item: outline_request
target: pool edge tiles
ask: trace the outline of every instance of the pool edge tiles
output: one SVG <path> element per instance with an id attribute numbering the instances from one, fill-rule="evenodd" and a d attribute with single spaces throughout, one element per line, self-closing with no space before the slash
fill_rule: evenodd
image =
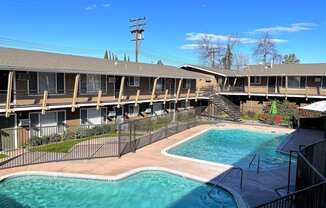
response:
<path id="1" fill-rule="evenodd" d="M 191 142 L 192 140 L 196 140 L 196 137 L 198 137 L 210 131 L 219 130 L 238 130 L 250 132 L 255 132 L 267 134 L 284 135 L 289 135 L 289 133 L 287 132 L 282 131 L 279 133 L 274 130 L 276 129 L 271 129 L 267 128 L 265 129 L 261 129 L 249 128 L 243 129 L 240 127 L 230 126 L 232 127 L 220 126 L 211 126 L 184 139 L 165 148 L 161 150 L 161 154 L 165 156 L 174 158 L 179 159 L 195 162 L 206 164 L 214 166 L 221 168 L 225 168 L 226 170 L 234 167 L 238 167 L 238 166 L 231 164 L 224 163 L 216 161 L 208 161 L 210 160 L 200 159 L 196 158 L 172 153 L 170 151 L 176 148 L 180 147 L 188 142 Z M 278 166 L 274 167 L 270 167 L 266 169 L 262 169 L 262 171 L 267 170 L 271 170 L 281 168 L 283 168 L 283 166 Z M 285 154 L 276 149 L 275 150 L 275 151 L 281 154 Z M 242 166 L 243 169 L 250 170 L 250 169 L 243 167 Z M 284 139 L 288 141 L 288 138 Z M 254 171 L 256 170 L 251 170 Z"/>
<path id="2" fill-rule="evenodd" d="M 230 194 L 235 202 L 238 208 L 245 208 L 249 207 L 240 194 L 231 188 L 215 183 L 215 181 L 208 180 L 204 178 L 186 173 L 166 168 L 158 167 L 152 166 L 154 167 L 145 167 L 133 169 L 129 171 L 113 176 L 96 175 L 82 174 L 68 173 L 58 172 L 36 171 L 26 171 L 18 172 L 10 174 L 0 177 L 0 183 L 4 182 L 4 181 L 21 177 L 28 176 L 40 176 L 57 177 L 75 179 L 93 180 L 102 181 L 119 181 L 138 174 L 143 172 L 152 171 L 157 171 L 166 173 L 180 177 L 190 180 L 205 184 L 216 185 Z"/>

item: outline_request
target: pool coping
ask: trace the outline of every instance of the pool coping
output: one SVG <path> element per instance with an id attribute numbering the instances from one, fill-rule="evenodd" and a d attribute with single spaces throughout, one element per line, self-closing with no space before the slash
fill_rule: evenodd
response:
<path id="1" fill-rule="evenodd" d="M 179 159 L 206 164 L 224 168 L 230 169 L 237 166 L 226 164 L 198 159 L 193 158 L 189 157 L 172 154 L 168 153 L 169 150 L 178 146 L 188 141 L 193 139 L 193 138 L 210 130 L 217 129 L 227 130 L 228 129 L 240 129 L 236 127 L 225 127 L 224 125 L 220 126 L 221 125 L 217 125 L 215 126 L 211 126 L 206 129 L 203 130 L 186 138 L 185 139 L 171 145 L 161 150 L 161 154 L 165 156 L 174 158 Z M 278 170 L 276 169 L 287 167 L 285 166 L 281 166 L 279 167 L 273 167 L 266 169 L 263 168 L 259 170 L 262 172 L 265 171 L 274 170 Z M 267 130 L 259 129 L 259 131 L 262 131 L 266 133 L 275 133 L 274 130 Z M 254 170 L 247 168 L 242 168 L 243 170 L 256 172 L 256 170 Z M 279 152 L 282 154 L 285 154 L 277 149 L 275 150 Z M 250 129 L 249 131 L 258 131 L 256 130 Z M 285 139 L 288 140 L 288 139 L 289 138 Z"/>
<path id="2" fill-rule="evenodd" d="M 220 187 L 231 194 L 236 203 L 238 208 L 249 208 L 249 206 L 244 200 L 240 194 L 231 188 L 225 186 L 214 181 L 208 180 L 204 178 L 172 169 L 154 166 L 145 167 L 137 168 L 127 171 L 117 175 L 112 176 L 98 175 L 87 174 L 71 173 L 56 172 L 42 171 L 24 171 L 8 174 L 0 177 L 0 183 L 6 180 L 20 177 L 29 176 L 42 176 L 59 177 L 77 179 L 91 180 L 108 181 L 119 181 L 139 173 L 146 171 L 160 171 L 165 172 L 181 177 L 185 178 L 189 180 L 193 180 L 198 182 L 203 183 L 214 185 Z"/>

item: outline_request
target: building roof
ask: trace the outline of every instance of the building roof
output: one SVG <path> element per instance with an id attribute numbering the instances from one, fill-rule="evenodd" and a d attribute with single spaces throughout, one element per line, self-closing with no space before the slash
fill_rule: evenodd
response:
<path id="1" fill-rule="evenodd" d="M 0 70 L 28 71 L 49 72 L 89 73 L 94 74 L 102 74 L 122 76 L 131 76 L 154 77 L 174 78 L 197 79 L 202 79 L 209 80 L 211 77 L 201 73 L 188 71 L 180 68 L 170 66 L 155 64 L 148 64 L 120 61 L 110 61 L 103 58 L 99 58 L 80 56 L 63 54 L 44 52 L 0 47 Z"/>
<path id="2" fill-rule="evenodd" d="M 263 65 L 249 65 L 239 70 L 219 70 L 212 68 L 203 66 L 193 65 L 185 65 L 181 68 L 190 68 L 210 74 L 213 74 L 221 76 L 237 77 L 252 76 L 299 76 L 297 75 L 306 76 L 326 76 L 326 63 L 320 63 L 316 64 L 276 64 L 267 68 Z"/>

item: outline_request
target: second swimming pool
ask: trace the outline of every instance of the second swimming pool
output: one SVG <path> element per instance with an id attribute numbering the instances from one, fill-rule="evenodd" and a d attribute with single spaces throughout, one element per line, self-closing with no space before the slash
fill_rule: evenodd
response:
<path id="1" fill-rule="evenodd" d="M 258 163 L 258 158 L 260 155 L 260 167 L 264 169 L 267 168 L 273 168 L 288 165 L 289 156 L 276 151 L 277 148 L 287 136 L 286 134 L 272 133 L 273 132 L 256 131 L 240 129 L 211 129 L 177 146 L 172 148 L 167 151 L 170 154 L 202 160 L 219 163 L 231 165 L 244 168 L 248 168 L 250 162 L 256 153 L 256 157 L 251 167 L 255 167 Z"/>

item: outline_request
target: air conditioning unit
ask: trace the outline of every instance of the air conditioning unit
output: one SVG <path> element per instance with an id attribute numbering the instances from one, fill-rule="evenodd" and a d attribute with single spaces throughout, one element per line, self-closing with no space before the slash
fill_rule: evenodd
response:
<path id="1" fill-rule="evenodd" d="M 315 82 L 321 82 L 321 78 L 320 77 L 316 77 L 315 80 Z"/>
<path id="2" fill-rule="evenodd" d="M 30 120 L 28 119 L 20 119 L 19 122 L 18 126 L 19 125 L 21 127 L 28 127 L 30 124 Z"/>
<path id="3" fill-rule="evenodd" d="M 152 112 L 151 108 L 147 108 L 145 111 L 145 113 L 149 114 L 150 113 Z"/>

